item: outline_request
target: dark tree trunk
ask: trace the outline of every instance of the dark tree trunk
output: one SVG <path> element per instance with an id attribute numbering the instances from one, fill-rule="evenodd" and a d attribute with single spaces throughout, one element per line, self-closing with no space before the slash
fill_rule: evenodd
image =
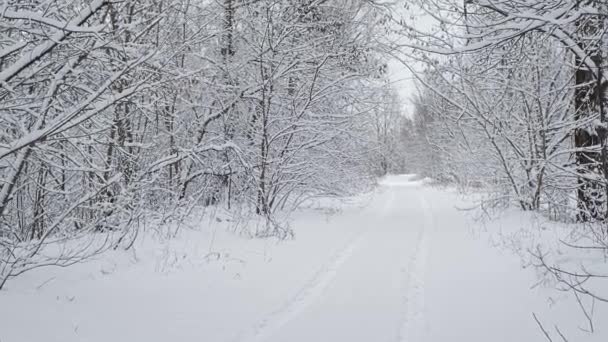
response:
<path id="1" fill-rule="evenodd" d="M 606 219 L 606 177 L 608 173 L 606 159 L 606 141 L 605 136 L 598 127 L 589 127 L 580 123 L 574 132 L 575 156 L 578 176 L 577 197 L 577 219 L 582 222 Z M 574 104 L 575 108 L 575 121 L 581 122 L 599 114 L 601 122 L 605 123 L 602 100 L 601 43 L 590 38 L 597 36 L 603 26 L 600 18 L 594 18 L 586 16 L 578 23 L 579 35 L 579 45 L 589 58 L 586 62 L 578 55 L 575 60 L 577 68 L 575 79 L 576 84 Z"/>

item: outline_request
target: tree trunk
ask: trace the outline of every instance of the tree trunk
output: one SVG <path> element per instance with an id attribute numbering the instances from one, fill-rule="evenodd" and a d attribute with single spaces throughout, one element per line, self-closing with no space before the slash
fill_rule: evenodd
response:
<path id="1" fill-rule="evenodd" d="M 605 136 L 602 140 L 596 128 L 585 126 L 580 123 L 574 132 L 575 158 L 578 176 L 577 199 L 577 221 L 584 222 L 606 219 L 605 207 L 607 198 L 605 192 L 606 168 Z M 575 59 L 577 70 L 575 76 L 576 87 L 574 97 L 575 121 L 580 122 L 587 120 L 598 112 L 603 107 L 598 99 L 602 96 L 595 95 L 601 93 L 601 77 L 600 67 L 601 63 L 601 43 L 592 39 L 601 31 L 601 18 L 592 18 L 585 16 L 577 23 L 579 30 L 579 47 L 584 50 L 589 59 L 587 62 L 578 56 Z M 599 146 L 603 147 L 601 152 L 591 151 Z M 600 119 L 604 122 L 603 113 Z"/>

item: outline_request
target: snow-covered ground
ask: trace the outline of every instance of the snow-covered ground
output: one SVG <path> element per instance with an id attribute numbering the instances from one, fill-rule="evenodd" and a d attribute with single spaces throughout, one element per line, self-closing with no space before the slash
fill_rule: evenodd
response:
<path id="1" fill-rule="evenodd" d="M 507 222 L 515 231 L 531 221 L 517 213 L 480 227 L 463 208 L 469 205 L 452 191 L 430 187 L 410 176 L 394 176 L 384 179 L 376 192 L 339 206 L 326 202 L 298 211 L 292 225 L 297 238 L 287 241 L 250 239 L 228 232 L 226 220 L 206 219 L 181 230 L 176 239 L 164 240 L 145 232 L 132 250 L 111 252 L 89 262 L 64 269 L 38 269 L 13 280 L 0 294 L 0 342 L 134 341 L 287 342 L 309 341 L 426 342 L 462 341 L 471 342 L 544 341 L 545 337 L 532 317 L 533 312 L 553 334 L 555 324 L 573 341 L 606 341 L 605 331 L 598 326 L 594 335 L 584 333 L 587 321 L 572 300 L 560 293 L 541 286 L 530 288 L 538 281 L 534 269 L 523 268 L 519 257 L 504 248 L 497 248 L 495 231 Z M 597 305 L 595 315 L 600 318 L 602 308 Z"/>

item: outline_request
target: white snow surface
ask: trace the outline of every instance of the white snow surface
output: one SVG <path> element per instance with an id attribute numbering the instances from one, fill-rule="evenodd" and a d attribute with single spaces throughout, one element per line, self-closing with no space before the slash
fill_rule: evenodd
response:
<path id="1" fill-rule="evenodd" d="M 44 268 L 27 273 L 11 281 L 0 294 L 0 342 L 134 341 L 285 342 L 314 341 L 343 342 L 432 342 L 455 341 L 477 342 L 546 341 L 532 316 L 533 311 L 552 335 L 556 324 L 571 341 L 606 341 L 606 333 L 598 323 L 594 334 L 585 333 L 586 320 L 578 307 L 566 295 L 542 286 L 531 288 L 538 280 L 533 268 L 522 268 L 521 258 L 508 250 L 495 247 L 495 227 L 519 229 L 530 220 L 514 211 L 503 221 L 486 224 L 483 229 L 464 208 L 471 205 L 452 190 L 432 187 L 410 175 L 386 177 L 374 193 L 340 204 L 327 200 L 312 204 L 295 215 L 292 226 L 296 233 L 295 239 L 287 241 L 251 239 L 231 232 L 225 219 L 200 219 L 181 229 L 174 239 L 161 239 L 151 232 L 143 232 L 132 250 L 107 253 L 89 262 L 62 269 Z M 601 317 L 602 307 L 595 306 L 595 317 Z"/>

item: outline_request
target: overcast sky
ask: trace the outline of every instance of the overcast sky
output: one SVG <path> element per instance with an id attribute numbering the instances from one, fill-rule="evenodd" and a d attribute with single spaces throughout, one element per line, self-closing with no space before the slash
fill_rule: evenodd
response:
<path id="1" fill-rule="evenodd" d="M 389 67 L 390 79 L 400 96 L 404 110 L 404 114 L 411 117 L 413 111 L 413 107 L 411 100 L 417 91 L 416 86 L 416 81 L 410 70 L 397 59 L 394 59 L 389 62 Z M 422 10 L 418 10 L 414 13 L 412 9 L 406 10 L 402 7 L 406 0 L 400 0 L 395 5 L 394 15 L 396 20 L 402 19 L 406 22 L 414 25 L 420 30 L 427 31 L 431 31 L 434 24 L 433 19 L 424 14 Z M 409 65 L 418 70 L 422 67 L 419 65 Z M 397 35 L 394 39 L 404 40 L 404 37 Z"/>

